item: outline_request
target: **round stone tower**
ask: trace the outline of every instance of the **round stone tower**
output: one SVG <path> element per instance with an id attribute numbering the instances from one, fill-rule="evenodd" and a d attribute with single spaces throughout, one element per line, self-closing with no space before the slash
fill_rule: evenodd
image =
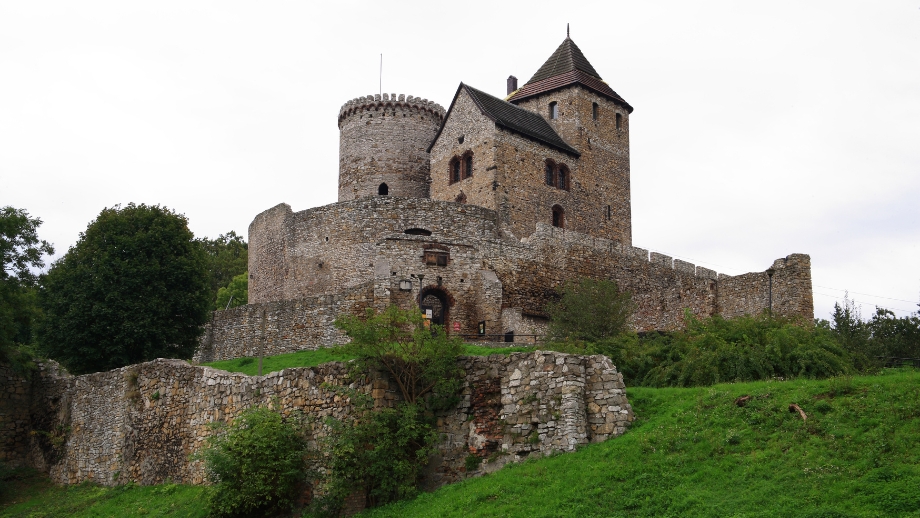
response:
<path id="1" fill-rule="evenodd" d="M 383 195 L 424 198 L 429 198 L 430 157 L 427 149 L 444 119 L 445 109 L 434 102 L 401 94 L 383 94 L 353 99 L 342 106 L 339 113 L 340 145 L 339 202 L 363 197 Z"/>

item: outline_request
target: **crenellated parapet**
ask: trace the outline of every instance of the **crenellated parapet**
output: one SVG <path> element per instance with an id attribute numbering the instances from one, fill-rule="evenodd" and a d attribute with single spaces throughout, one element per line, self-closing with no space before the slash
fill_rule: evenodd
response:
<path id="1" fill-rule="evenodd" d="M 440 105 L 426 99 L 403 94 L 391 94 L 383 93 L 355 98 L 345 103 L 340 109 L 338 119 L 340 130 L 343 119 L 361 111 L 370 110 L 374 111 L 388 108 L 397 109 L 413 109 L 426 112 L 437 117 L 440 125 L 447 111 Z"/>
<path id="2" fill-rule="evenodd" d="M 400 94 L 383 94 L 360 97 L 345 103 L 340 110 L 338 121 L 340 138 L 339 201 L 378 196 L 428 198 L 430 194 L 430 157 L 427 150 L 444 119 L 445 111 L 442 106 L 426 99 Z"/>

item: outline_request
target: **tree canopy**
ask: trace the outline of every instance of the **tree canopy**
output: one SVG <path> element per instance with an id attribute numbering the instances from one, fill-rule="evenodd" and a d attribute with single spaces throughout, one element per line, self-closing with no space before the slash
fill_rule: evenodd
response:
<path id="1" fill-rule="evenodd" d="M 234 277 L 233 277 L 226 287 L 223 287 L 218 290 L 216 300 L 216 309 L 220 310 L 227 309 L 248 304 L 248 272 L 244 272 Z"/>
<path id="2" fill-rule="evenodd" d="M 248 266 L 248 244 L 232 230 L 225 234 L 222 234 L 215 239 L 204 238 L 200 240 L 207 257 L 209 290 L 212 310 L 220 310 L 225 308 L 227 300 L 221 304 L 217 302 L 220 290 L 229 286 L 235 282 L 238 288 L 238 282 L 235 278 L 247 272 Z M 235 296 L 233 307 L 237 305 Z"/>
<path id="3" fill-rule="evenodd" d="M 103 209 L 64 257 L 54 263 L 46 277 L 40 303 L 46 315 L 40 334 L 41 345 L 50 357 L 57 359 L 77 373 L 111 369 L 160 357 L 187 358 L 193 354 L 201 328 L 208 318 L 209 299 L 207 261 L 201 244 L 195 240 L 185 217 L 164 207 L 131 204 Z"/>
<path id="4" fill-rule="evenodd" d="M 562 288 L 559 300 L 546 305 L 550 316 L 549 333 L 550 340 L 564 341 L 569 340 L 593 342 L 603 341 L 614 337 L 626 330 L 628 321 L 635 309 L 629 293 L 620 291 L 616 282 L 611 280 L 597 280 L 584 278 L 576 282 L 568 282 Z"/>
<path id="5" fill-rule="evenodd" d="M 31 343 L 33 323 L 37 317 L 37 310 L 35 302 L 36 274 L 31 270 L 44 267 L 43 255 L 54 253 L 53 247 L 47 242 L 38 238 L 37 231 L 42 222 L 39 218 L 31 218 L 26 210 L 7 206 L 0 209 L 0 256 L 3 266 L 0 276 L 0 347 L 7 347 L 17 343 Z"/>

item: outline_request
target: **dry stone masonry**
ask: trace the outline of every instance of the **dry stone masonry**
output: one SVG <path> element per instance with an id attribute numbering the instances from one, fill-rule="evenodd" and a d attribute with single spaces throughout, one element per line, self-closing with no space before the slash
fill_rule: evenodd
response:
<path id="1" fill-rule="evenodd" d="M 248 407 L 276 404 L 282 413 L 304 412 L 313 423 L 311 443 L 317 445 L 329 433 L 324 418 L 346 419 L 355 410 L 351 401 L 338 387 L 347 387 L 372 396 L 376 405 L 389 406 L 400 400 L 399 392 L 384 374 L 351 379 L 347 364 L 331 363 L 309 368 L 287 369 L 258 377 L 191 365 L 185 361 L 161 359 L 115 370 L 73 377 L 47 362 L 31 381 L 9 374 L 14 383 L 4 385 L 0 401 L 16 400 L 16 415 L 11 420 L 5 403 L 0 437 L 4 459 L 31 464 L 47 471 L 56 483 L 72 484 L 87 481 L 110 485 L 132 481 L 145 485 L 171 481 L 198 484 L 206 482 L 202 463 L 192 458 L 214 431 L 213 422 L 230 422 Z M 625 395 L 622 376 L 606 357 L 573 355 L 538 351 L 485 357 L 464 357 L 459 360 L 466 375 L 461 400 L 457 407 L 438 416 L 438 428 L 443 439 L 429 471 L 426 487 L 435 487 L 536 455 L 575 450 L 578 446 L 623 434 L 634 416 Z M 466 458 L 472 454 L 484 460 L 478 471 L 466 472 Z M 46 439 L 54 434 L 60 438 L 56 447 Z"/>

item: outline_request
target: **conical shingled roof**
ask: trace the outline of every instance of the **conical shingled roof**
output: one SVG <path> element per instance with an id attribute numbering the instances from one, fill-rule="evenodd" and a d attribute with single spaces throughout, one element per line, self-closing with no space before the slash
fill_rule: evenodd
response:
<path id="1" fill-rule="evenodd" d="M 622 105 L 631 113 L 634 109 L 605 83 L 572 39 L 567 37 L 527 83 L 506 99 L 510 102 L 515 103 L 524 99 L 556 90 L 575 84 L 581 85 Z"/>
<path id="2" fill-rule="evenodd" d="M 602 79 L 572 39 L 567 37 L 550 57 L 526 84 L 530 84 L 575 70 L 579 70 L 599 79 Z"/>

